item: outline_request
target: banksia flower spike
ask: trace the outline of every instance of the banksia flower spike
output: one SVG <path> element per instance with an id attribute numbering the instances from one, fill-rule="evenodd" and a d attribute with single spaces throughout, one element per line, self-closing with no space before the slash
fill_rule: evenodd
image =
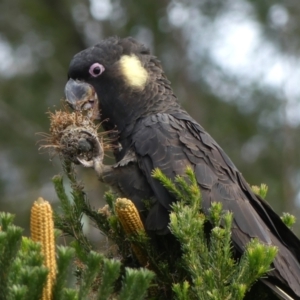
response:
<path id="1" fill-rule="evenodd" d="M 32 240 L 36 242 L 40 242 L 42 247 L 42 251 L 44 258 L 44 264 L 49 270 L 46 284 L 43 291 L 43 295 L 42 300 L 51 300 L 52 294 L 52 288 L 55 281 L 56 275 L 55 243 L 54 230 L 54 226 L 52 209 L 48 201 L 45 201 L 43 198 L 39 197 L 37 201 L 35 201 L 32 207 L 31 212 L 30 227 Z"/>
<path id="2" fill-rule="evenodd" d="M 131 200 L 124 198 L 118 198 L 116 201 L 115 208 L 118 218 L 124 230 L 125 234 L 129 237 L 140 234 L 146 234 L 143 224 L 141 220 L 138 212 L 135 206 Z M 142 248 L 133 242 L 132 241 L 131 246 L 133 251 L 141 266 L 145 267 L 149 267 L 148 259 Z"/>

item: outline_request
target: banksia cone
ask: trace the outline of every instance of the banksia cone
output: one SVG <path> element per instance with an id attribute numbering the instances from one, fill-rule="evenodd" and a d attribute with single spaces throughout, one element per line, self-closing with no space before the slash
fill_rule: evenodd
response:
<path id="1" fill-rule="evenodd" d="M 115 208 L 118 218 L 124 230 L 126 235 L 130 236 L 139 234 L 143 233 L 146 234 L 143 224 L 141 220 L 138 212 L 135 206 L 131 200 L 124 198 L 118 198 L 116 201 Z M 140 264 L 145 267 L 148 266 L 148 259 L 142 249 L 137 245 L 131 242 L 131 246 L 134 253 Z"/>
<path id="2" fill-rule="evenodd" d="M 43 291 L 43 295 L 42 300 L 51 300 L 52 294 L 52 288 L 55 281 L 56 275 L 55 245 L 54 228 L 53 216 L 52 209 L 49 203 L 42 198 L 40 196 L 37 201 L 35 201 L 32 207 L 31 212 L 30 227 L 32 240 L 36 242 L 40 242 L 42 247 L 42 251 L 44 258 L 44 264 L 49 270 L 46 284 Z"/>

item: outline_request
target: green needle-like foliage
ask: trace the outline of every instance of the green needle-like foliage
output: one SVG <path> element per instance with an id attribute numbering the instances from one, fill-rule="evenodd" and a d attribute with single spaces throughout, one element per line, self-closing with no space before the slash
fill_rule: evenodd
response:
<path id="1" fill-rule="evenodd" d="M 22 238 L 22 229 L 12 224 L 13 216 L 5 213 L 0 213 L 0 224 L 1 228 L 0 235 L 0 299 L 25 299 L 23 300 L 35 299 L 39 300 L 41 297 L 43 288 L 48 271 L 43 265 L 43 259 L 41 253 L 41 249 L 40 245 L 26 238 Z"/>
<path id="2" fill-rule="evenodd" d="M 281 217 L 282 220 L 288 228 L 292 228 L 292 227 L 296 222 L 296 218 L 295 216 L 288 213 L 283 213 L 283 215 Z"/>
<path id="3" fill-rule="evenodd" d="M 84 299 L 86 298 L 95 279 L 100 269 L 100 264 L 103 259 L 103 256 L 93 251 L 89 251 L 91 252 L 86 256 L 85 260 L 86 267 L 85 271 L 82 276 L 82 280 L 80 285 L 79 294 L 79 299 Z"/>
<path id="4" fill-rule="evenodd" d="M 104 258 L 103 261 L 103 268 L 101 278 L 101 284 L 99 288 L 97 299 L 100 300 L 104 300 L 108 299 L 111 294 L 113 293 L 114 283 L 118 278 L 119 277 L 121 264 L 119 261 L 112 259 L 108 259 Z"/>
<path id="5" fill-rule="evenodd" d="M 285 224 L 288 228 L 292 228 L 296 221 L 296 217 L 288 213 L 284 212 L 281 217 L 281 219 Z M 252 186 L 252 189 L 254 193 L 260 196 L 261 196 L 264 200 L 266 196 L 268 191 L 268 186 L 265 184 L 261 184 L 261 186 L 260 187 L 256 186 Z"/>
<path id="6" fill-rule="evenodd" d="M 180 284 L 180 283 L 173 284 L 173 288 L 172 286 L 173 291 L 175 294 L 177 299 L 184 300 L 190 300 L 190 285 L 188 281 L 184 281 L 184 282 Z"/>
<path id="7" fill-rule="evenodd" d="M 8 276 L 13 266 L 13 263 L 16 258 L 18 252 L 20 248 L 22 239 L 22 234 L 23 230 L 20 228 L 12 225 L 13 217 L 12 215 L 5 213 L 0 213 L 0 224 L 1 228 L 0 235 L 0 299 L 5 299 L 9 293 L 9 288 L 11 283 Z"/>
<path id="8" fill-rule="evenodd" d="M 57 273 L 56 282 L 53 288 L 53 300 L 57 299 L 62 300 L 100 299 L 129 299 L 144 299 L 151 281 L 154 277 L 154 273 L 145 269 L 132 269 L 126 268 L 123 275 L 121 268 L 121 262 L 114 259 L 108 259 L 103 254 L 92 251 L 86 252 L 78 241 L 73 244 L 73 248 L 60 246 L 57 250 L 58 257 L 57 262 Z M 43 265 L 43 260 L 40 244 L 22 236 L 22 230 L 12 224 L 13 216 L 9 214 L 0 213 L 0 220 L 1 227 L 0 236 L 0 244 L 1 262 L 0 277 L 1 275 L 0 288 L 1 292 L 0 299 L 14 300 L 18 299 L 27 300 L 40 300 L 48 271 Z M 78 284 L 76 288 L 67 288 L 67 278 L 69 274 L 70 264 L 75 255 L 80 264 L 81 268 Z M 120 284 L 120 292 L 115 289 Z M 120 280 L 119 284 L 116 283 Z"/>
<path id="9" fill-rule="evenodd" d="M 179 241 L 182 249 L 182 256 L 185 268 L 191 279 L 190 283 L 186 281 L 173 285 L 173 291 L 178 299 L 210 299 L 214 300 L 223 299 L 243 299 L 246 293 L 254 283 L 257 280 L 270 270 L 270 266 L 277 253 L 277 247 L 264 245 L 257 240 L 253 240 L 247 245 L 246 250 L 239 261 L 234 260 L 232 252 L 231 233 L 233 214 L 227 211 L 223 211 L 221 203 L 213 202 L 207 216 L 204 215 L 201 210 L 201 195 L 194 175 L 191 169 L 187 169 L 186 177 L 176 177 L 174 183 L 164 176 L 160 170 L 155 170 L 153 173 L 154 178 L 158 179 L 168 190 L 176 196 L 179 201 L 173 205 L 170 217 L 170 229 Z M 265 196 L 267 189 L 264 184 L 257 191 L 261 196 Z"/>
<path id="10" fill-rule="evenodd" d="M 64 233 L 74 238 L 69 247 L 57 246 L 57 268 L 56 281 L 53 287 L 53 300 L 104 300 L 175 299 L 186 300 L 201 299 L 214 300 L 251 298 L 252 286 L 261 277 L 267 273 L 277 252 L 276 247 L 263 245 L 256 239 L 251 240 L 247 246 L 243 255 L 238 259 L 233 257 L 231 238 L 231 231 L 233 219 L 232 213 L 223 210 L 221 203 L 213 202 L 206 216 L 201 209 L 201 193 L 192 169 L 188 168 L 184 176 L 176 176 L 173 182 L 159 170 L 154 170 L 153 177 L 160 181 L 178 200 L 173 204 L 170 216 L 170 233 L 165 236 L 141 234 L 126 235 L 115 211 L 116 195 L 107 192 L 105 196 L 107 205 L 100 209 L 94 210 L 90 206 L 82 185 L 77 182 L 75 171 L 70 163 L 64 163 L 64 170 L 71 185 L 71 198 L 64 190 L 63 176 L 54 176 L 53 181 L 57 194 L 61 202 L 61 212 L 55 216 L 56 226 Z M 22 229 L 13 225 L 13 215 L 0 213 L 0 299 L 35 299 L 40 300 L 48 271 L 43 265 L 43 259 L 40 245 L 22 236 Z M 82 230 L 83 226 L 82 219 L 85 213 L 99 230 L 109 238 L 116 245 L 103 254 L 94 249 Z M 148 269 L 142 268 L 135 256 L 132 245 L 138 246 L 145 256 Z M 259 289 L 254 293 L 256 299 L 275 299 L 271 292 Z M 75 269 L 76 285 L 70 287 L 68 281 L 72 264 Z M 282 218 L 287 226 L 291 226 L 295 221 L 292 215 L 284 214 Z M 253 191 L 262 197 L 266 196 L 267 188 L 265 184 Z M 151 203 L 146 204 L 150 207 Z"/>
<path id="11" fill-rule="evenodd" d="M 263 199 L 265 199 L 267 195 L 268 190 L 268 186 L 266 184 L 262 184 L 259 186 L 253 186 L 251 187 L 253 192 L 258 195 Z"/>
<path id="12" fill-rule="evenodd" d="M 114 205 L 115 197 L 110 193 L 105 194 L 108 206 L 98 211 L 93 210 L 90 206 L 81 184 L 77 181 L 74 169 L 67 161 L 63 165 L 64 171 L 70 181 L 72 189 L 70 200 L 65 191 L 62 176 L 54 176 L 53 181 L 58 197 L 61 201 L 61 205 L 62 213 L 55 215 L 55 222 L 57 227 L 64 233 L 73 237 L 76 240 L 71 244 L 76 253 L 76 258 L 75 262 L 77 267 L 76 274 L 78 281 L 78 294 L 75 295 L 78 299 L 109 299 L 114 296 L 118 295 L 118 290 L 121 289 L 120 296 L 125 300 L 124 295 L 134 295 L 132 297 L 139 299 L 143 299 L 151 280 L 154 276 L 153 272 L 141 269 L 131 273 L 130 269 L 124 273 L 124 268 L 121 268 L 121 262 L 117 260 L 108 258 L 103 255 L 92 250 L 92 247 L 82 230 L 83 226 L 82 222 L 83 212 L 87 215 L 102 232 L 114 240 L 119 246 L 119 250 L 124 258 L 129 256 L 130 250 L 130 243 L 126 239 L 121 229 L 118 219 L 114 212 Z M 61 274 L 60 266 L 65 270 L 66 266 L 59 259 L 58 264 L 58 277 L 56 287 L 58 290 L 54 293 L 54 297 L 66 299 L 71 299 L 73 296 L 73 289 L 63 289 L 59 288 L 63 285 L 65 274 Z M 66 255 L 66 250 L 60 249 L 59 256 Z M 137 280 L 138 286 L 134 285 Z M 110 257 L 113 254 L 107 253 Z"/>
<path id="13" fill-rule="evenodd" d="M 64 289 L 63 294 L 63 298 L 61 299 L 66 300 L 76 300 L 80 299 L 78 297 L 78 291 L 77 291 L 73 289 Z"/>
<path id="14" fill-rule="evenodd" d="M 154 276 L 153 272 L 150 271 L 146 269 L 142 270 L 137 270 L 126 268 L 126 274 L 123 280 L 123 287 L 121 291 L 119 296 L 119 300 L 139 300 L 144 299 L 148 287 L 149 287 L 150 283 Z"/>
<path id="15" fill-rule="evenodd" d="M 52 179 L 55 187 L 56 192 L 61 202 L 62 206 L 63 214 L 55 214 L 55 226 L 65 233 L 73 237 L 82 244 L 81 245 L 85 251 L 90 251 L 92 247 L 87 239 L 83 233 L 82 228 L 83 207 L 86 200 L 83 192 L 81 186 L 77 185 L 72 185 L 73 190 L 72 195 L 73 204 L 69 199 L 64 189 L 63 180 L 63 176 L 57 175 Z"/>
<path id="16" fill-rule="evenodd" d="M 17 300 L 21 300 L 26 299 L 26 295 L 28 291 L 28 288 L 26 286 L 22 285 L 19 285 L 15 284 L 11 287 L 10 292 L 10 294 L 11 298 Z"/>
<path id="17" fill-rule="evenodd" d="M 58 246 L 57 249 L 58 256 L 57 263 L 57 275 L 55 284 L 53 288 L 53 300 L 58 300 L 63 299 L 64 292 L 64 287 L 66 286 L 67 280 L 69 273 L 69 266 L 75 254 L 75 250 L 72 248 L 68 247 Z"/>

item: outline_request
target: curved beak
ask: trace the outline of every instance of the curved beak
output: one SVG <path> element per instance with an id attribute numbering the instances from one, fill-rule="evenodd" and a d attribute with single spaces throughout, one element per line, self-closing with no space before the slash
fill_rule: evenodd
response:
<path id="1" fill-rule="evenodd" d="M 74 110 L 87 110 L 95 108 L 98 106 L 98 100 L 97 95 L 94 88 L 89 84 L 85 82 L 71 79 L 69 79 L 65 87 L 65 91 L 66 101 L 70 107 Z"/>

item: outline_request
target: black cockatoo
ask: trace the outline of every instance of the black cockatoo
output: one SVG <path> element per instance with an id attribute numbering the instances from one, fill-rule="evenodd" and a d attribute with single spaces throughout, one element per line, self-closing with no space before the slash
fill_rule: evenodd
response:
<path id="1" fill-rule="evenodd" d="M 101 180 L 112 185 L 124 196 L 132 200 L 138 208 L 142 209 L 144 199 L 152 199 L 153 204 L 145 221 L 146 229 L 161 234 L 165 233 L 168 225 L 170 206 L 175 199 L 161 184 L 151 176 L 153 169 L 158 168 L 169 178 L 184 174 L 187 166 L 191 166 L 195 173 L 202 195 L 203 210 L 207 213 L 212 201 L 222 202 L 223 209 L 233 212 L 234 218 L 232 233 L 232 242 L 237 252 L 242 253 L 247 243 L 253 238 L 257 238 L 264 243 L 277 246 L 279 250 L 273 265 L 274 269 L 270 272 L 266 282 L 284 299 L 300 298 L 300 241 L 286 226 L 268 204 L 252 191 L 250 187 L 231 160 L 211 136 L 180 106 L 158 59 L 144 46 L 132 38 L 123 38 L 111 37 L 90 48 L 82 51 L 74 56 L 70 64 L 68 75 L 69 79 L 65 88 L 66 100 L 74 109 L 84 109 L 97 106 L 105 130 L 117 130 L 117 141 L 118 147 L 115 151 L 116 165 L 106 166 L 102 164 L 103 153 L 95 154 L 92 161 L 81 161 L 83 165 L 94 167 Z"/>

